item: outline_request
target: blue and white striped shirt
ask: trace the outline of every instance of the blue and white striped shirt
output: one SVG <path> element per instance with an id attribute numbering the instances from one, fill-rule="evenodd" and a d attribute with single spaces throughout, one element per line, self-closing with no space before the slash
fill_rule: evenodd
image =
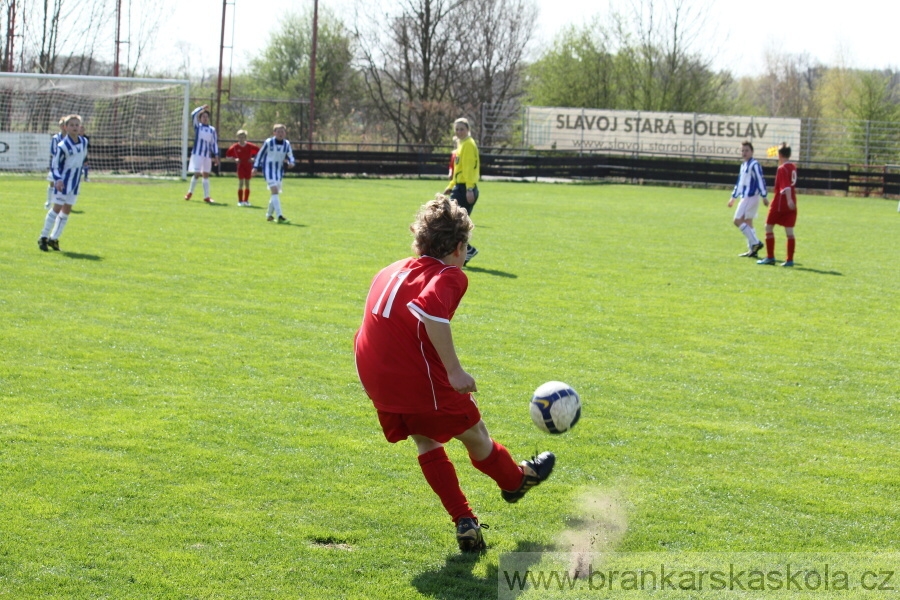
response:
<path id="1" fill-rule="evenodd" d="M 204 107 L 197 107 L 192 113 L 192 120 L 195 131 L 195 139 L 192 151 L 192 155 L 197 155 L 210 158 L 219 156 L 219 151 L 217 141 L 217 134 L 214 127 L 200 123 L 199 118 L 200 113 L 204 110 Z"/>
<path id="2" fill-rule="evenodd" d="M 282 181 L 284 170 L 284 161 L 287 160 L 290 166 L 294 166 L 295 163 L 290 142 L 286 138 L 280 142 L 274 136 L 267 139 L 262 145 L 254 163 L 254 167 L 257 171 L 261 171 L 267 181 Z"/>
<path id="3" fill-rule="evenodd" d="M 737 182 L 732 194 L 732 198 L 741 198 L 757 196 L 765 197 L 767 193 L 765 182 L 761 166 L 756 159 L 751 158 L 742 164 Z"/>
<path id="4" fill-rule="evenodd" d="M 57 193 L 78 195 L 83 163 L 87 155 L 88 141 L 86 137 L 80 135 L 77 142 L 73 142 L 67 134 L 58 145 L 51 169 L 54 182 L 63 181 L 65 187 Z"/>

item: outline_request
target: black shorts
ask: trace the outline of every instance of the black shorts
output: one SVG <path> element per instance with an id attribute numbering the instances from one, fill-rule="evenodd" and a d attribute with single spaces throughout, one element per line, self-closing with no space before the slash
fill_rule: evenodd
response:
<path id="1" fill-rule="evenodd" d="M 479 196 L 479 192 L 477 186 L 473 188 L 475 200 L 470 204 L 467 199 L 467 189 L 465 184 L 457 184 L 452 190 L 450 195 L 451 199 L 456 200 L 459 206 L 463 208 L 470 216 Z"/>

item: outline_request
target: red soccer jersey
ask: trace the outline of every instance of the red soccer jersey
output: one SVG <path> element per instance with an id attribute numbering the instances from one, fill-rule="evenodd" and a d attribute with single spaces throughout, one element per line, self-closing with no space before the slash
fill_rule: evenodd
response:
<path id="1" fill-rule="evenodd" d="M 380 271 L 374 279 L 368 294 L 362 324 L 356 335 L 355 350 L 357 372 L 366 392 L 379 410 L 396 413 L 424 413 L 436 410 L 448 412 L 464 412 L 471 404 L 471 394 L 459 394 L 450 385 L 446 370 L 421 321 L 428 318 L 448 324 L 467 289 L 468 281 L 461 269 L 431 257 L 424 256 L 398 261 Z"/>
<path id="2" fill-rule="evenodd" d="M 793 163 L 787 162 L 777 168 L 774 194 L 770 211 L 777 212 L 795 212 L 797 207 L 797 199 L 795 186 L 797 179 L 797 171 L 796 167 Z M 790 188 L 790 195 L 794 205 L 793 211 L 789 209 L 785 193 L 783 193 L 786 188 Z"/>
<path id="3" fill-rule="evenodd" d="M 259 153 L 259 146 L 249 142 L 241 146 L 238 142 L 229 147 L 225 156 L 237 159 L 238 163 L 238 177 L 241 179 L 250 179 L 253 166 L 253 158 Z"/>

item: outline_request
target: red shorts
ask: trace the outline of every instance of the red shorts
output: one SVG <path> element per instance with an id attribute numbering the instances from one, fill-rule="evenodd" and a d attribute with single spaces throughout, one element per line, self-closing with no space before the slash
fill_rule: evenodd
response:
<path id="1" fill-rule="evenodd" d="M 776 225 L 793 228 L 795 226 L 797 215 L 797 211 L 776 211 L 770 210 L 767 216 L 766 225 Z"/>
<path id="2" fill-rule="evenodd" d="M 251 179 L 251 176 L 253 167 L 252 163 L 246 163 L 242 162 L 238 164 L 237 173 L 239 179 Z"/>
<path id="3" fill-rule="evenodd" d="M 447 442 L 474 426 L 481 420 L 480 411 L 473 400 L 464 413 L 451 413 L 436 411 L 425 413 L 411 413 L 407 414 L 386 412 L 381 410 L 377 411 L 379 421 L 388 442 L 395 443 L 406 439 L 411 435 L 421 435 L 442 444 Z"/>

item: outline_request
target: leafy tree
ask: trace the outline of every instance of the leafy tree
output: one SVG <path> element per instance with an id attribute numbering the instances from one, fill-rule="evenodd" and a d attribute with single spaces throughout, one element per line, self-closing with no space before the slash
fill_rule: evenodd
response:
<path id="1" fill-rule="evenodd" d="M 294 139 L 309 139 L 308 105 L 301 101 L 309 99 L 310 61 L 312 46 L 312 12 L 307 11 L 299 14 L 289 14 L 282 20 L 279 30 L 272 36 L 269 45 L 251 63 L 250 81 L 239 82 L 242 87 L 232 86 L 238 96 L 251 96 L 268 101 L 259 103 L 252 113 L 254 126 L 270 130 L 272 124 L 278 122 L 285 123 Z M 358 73 L 352 68 L 353 43 L 349 32 L 341 21 L 327 10 L 320 11 L 318 23 L 316 79 L 316 124 L 317 140 L 324 141 L 330 137 L 336 141 L 352 124 L 355 104 L 362 97 Z M 233 107 L 246 115 L 247 106 Z M 269 100 L 284 100 L 280 104 Z"/>
<path id="2" fill-rule="evenodd" d="M 665 1 L 661 8 L 651 0 L 632 3 L 630 14 L 613 13 L 604 21 L 599 18 L 581 28 L 569 28 L 557 37 L 551 49 L 532 66 L 529 80 L 531 101 L 545 105 L 627 109 L 653 111 L 716 112 L 723 109 L 727 89 L 731 82 L 731 75 L 714 73 L 710 59 L 694 49 L 703 24 L 702 15 L 693 13 L 682 0 Z"/>
<path id="3" fill-rule="evenodd" d="M 537 105 L 588 108 L 621 108 L 617 92 L 616 55 L 610 50 L 609 35 L 600 27 L 578 29 L 570 25 L 556 37 L 550 49 L 528 68 L 528 85 L 530 92 L 530 101 Z"/>

